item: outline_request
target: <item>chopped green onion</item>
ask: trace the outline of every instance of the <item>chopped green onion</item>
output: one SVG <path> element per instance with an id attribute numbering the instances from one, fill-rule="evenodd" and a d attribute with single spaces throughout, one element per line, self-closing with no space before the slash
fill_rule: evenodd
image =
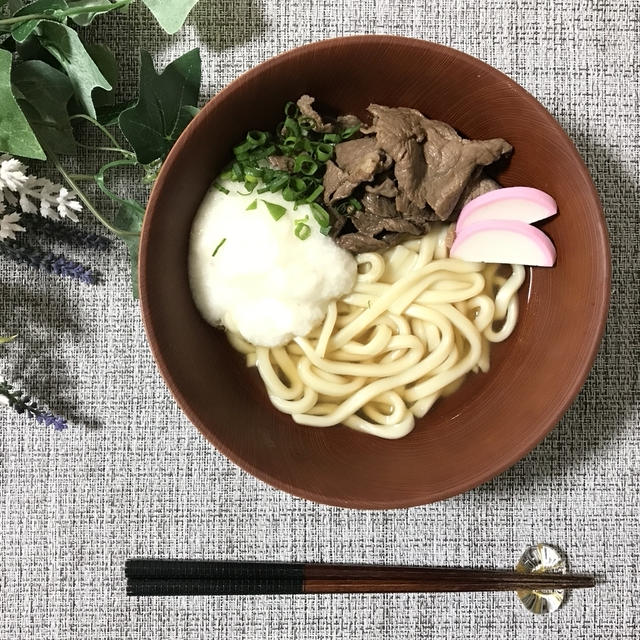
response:
<path id="1" fill-rule="evenodd" d="M 340 137 L 344 140 L 346 140 L 353 136 L 354 134 L 360 130 L 360 125 L 355 125 L 357 126 L 350 127 L 346 129 L 341 132 Z"/>
<path id="2" fill-rule="evenodd" d="M 293 102 L 289 101 L 285 105 L 284 111 L 286 116 L 293 117 L 297 116 L 298 114 L 298 109 L 297 105 Z"/>
<path id="3" fill-rule="evenodd" d="M 223 238 L 215 248 L 212 254 L 212 257 L 215 257 L 219 250 L 226 241 L 226 238 Z"/>
<path id="4" fill-rule="evenodd" d="M 322 193 L 324 188 L 322 184 L 320 184 L 302 201 L 306 203 L 311 203 L 315 201 Z"/>
<path id="5" fill-rule="evenodd" d="M 315 154 L 316 158 L 321 162 L 326 162 L 332 157 L 333 153 L 333 146 L 328 143 L 319 143 L 316 147 Z"/>
<path id="6" fill-rule="evenodd" d="M 326 143 L 337 143 L 341 141 L 341 135 L 337 134 L 328 133 L 323 136 L 323 141 Z"/>
<path id="7" fill-rule="evenodd" d="M 251 210 L 255 210 L 257 207 L 257 199 L 254 199 L 246 208 L 247 211 Z"/>
<path id="8" fill-rule="evenodd" d="M 306 240 L 311 234 L 311 228 L 306 223 L 302 222 L 298 222 L 295 226 L 294 230 L 294 234 L 301 240 Z"/>
<path id="9" fill-rule="evenodd" d="M 299 137 L 301 133 L 300 127 L 297 121 L 290 117 L 286 117 L 285 122 L 284 128 L 285 128 L 289 136 L 294 136 Z"/>
<path id="10" fill-rule="evenodd" d="M 269 191 L 269 187 L 265 186 L 265 187 L 258 188 L 256 192 L 259 194 L 262 194 L 268 191 Z"/>
<path id="11" fill-rule="evenodd" d="M 249 179 L 251 178 L 255 181 L 261 179 L 263 174 L 263 170 L 259 167 L 245 166 L 244 171 L 245 179 Z"/>
<path id="12" fill-rule="evenodd" d="M 314 218 L 320 227 L 326 227 L 330 225 L 330 218 L 328 212 L 321 206 L 315 202 L 311 202 L 309 206 L 310 206 L 312 214 Z"/>
<path id="13" fill-rule="evenodd" d="M 299 199 L 305 191 L 307 187 L 307 185 L 304 180 L 298 177 L 291 177 L 288 182 L 282 193 L 284 199 L 288 201 L 294 201 Z"/>
<path id="14" fill-rule="evenodd" d="M 256 146 L 247 141 L 246 141 L 238 145 L 233 148 L 234 155 L 237 157 L 246 155 L 250 151 Z"/>
<path id="15" fill-rule="evenodd" d="M 267 141 L 268 137 L 267 132 L 262 131 L 252 130 L 247 133 L 246 140 L 247 143 L 252 143 L 254 148 L 263 145 Z"/>
<path id="16" fill-rule="evenodd" d="M 302 218 L 296 219 L 294 220 L 294 224 L 306 223 L 309 219 L 309 217 L 310 216 L 306 215 Z"/>
<path id="17" fill-rule="evenodd" d="M 219 191 L 225 194 L 229 194 L 229 189 L 228 189 L 217 182 L 213 182 L 213 187 L 217 189 Z"/>
<path id="18" fill-rule="evenodd" d="M 239 181 L 243 181 L 244 179 L 244 174 L 242 168 L 238 162 L 234 162 L 232 166 L 232 171 L 234 179 L 234 180 Z"/>
<path id="19" fill-rule="evenodd" d="M 219 177 L 222 180 L 228 180 L 233 179 L 233 172 L 229 169 L 222 172 Z"/>
<path id="20" fill-rule="evenodd" d="M 282 142 L 281 146 L 285 148 L 286 150 L 293 149 L 297 143 L 299 139 L 298 137 L 294 136 L 286 136 Z"/>
<path id="21" fill-rule="evenodd" d="M 318 167 L 317 163 L 307 154 L 300 154 L 295 158 L 294 167 L 294 173 L 302 173 L 305 175 L 313 175 L 317 171 Z"/>
<path id="22" fill-rule="evenodd" d="M 321 234 L 326 236 L 330 234 L 331 228 L 330 226 L 319 227 L 321 228 L 319 230 Z"/>
<path id="23" fill-rule="evenodd" d="M 298 118 L 298 122 L 301 128 L 306 131 L 313 130 L 315 125 L 315 121 L 310 117 L 306 116 L 301 116 L 303 117 Z"/>
<path id="24" fill-rule="evenodd" d="M 288 183 L 289 179 L 289 175 L 285 173 L 277 176 L 271 180 L 268 184 L 268 190 L 272 192 L 272 193 L 277 191 L 281 189 Z"/>
<path id="25" fill-rule="evenodd" d="M 363 209 L 363 206 L 360 201 L 359 201 L 355 198 L 351 197 L 348 201 L 351 206 L 355 209 L 359 211 Z"/>
<path id="26" fill-rule="evenodd" d="M 251 194 L 256 186 L 257 182 L 252 182 L 248 180 L 244 182 L 244 186 L 247 191 L 247 193 L 241 193 L 241 195 L 247 195 Z"/>
<path id="27" fill-rule="evenodd" d="M 266 206 L 269 212 L 273 219 L 277 221 L 286 214 L 286 208 L 280 205 L 264 200 L 262 200 Z"/>

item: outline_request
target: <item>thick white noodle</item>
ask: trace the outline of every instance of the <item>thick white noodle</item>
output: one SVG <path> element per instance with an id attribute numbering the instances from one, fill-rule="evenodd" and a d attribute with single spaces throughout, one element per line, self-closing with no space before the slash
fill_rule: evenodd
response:
<path id="1" fill-rule="evenodd" d="M 273 404 L 300 424 L 325 428 L 342 423 L 351 428 L 383 438 L 394 439 L 404 436 L 414 428 L 415 418 L 423 417 L 438 399 L 457 390 L 469 372 L 489 371 L 490 343 L 504 340 L 513 332 L 518 316 L 518 291 L 524 280 L 525 270 L 521 265 L 511 265 L 511 274 L 505 277 L 499 265 L 466 262 L 449 258 L 446 244 L 449 225 L 436 226 L 423 238 L 410 240 L 382 254 L 366 253 L 357 256 L 358 279 L 352 292 L 329 306 L 324 322 L 305 338 L 296 338 L 285 346 L 276 348 L 254 347 L 235 333 L 228 332 L 231 345 L 246 356 L 248 365 L 257 367 Z"/>

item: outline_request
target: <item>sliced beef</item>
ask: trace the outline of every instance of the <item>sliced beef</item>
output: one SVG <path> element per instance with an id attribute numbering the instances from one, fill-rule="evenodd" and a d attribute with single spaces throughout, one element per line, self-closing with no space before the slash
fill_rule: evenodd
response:
<path id="1" fill-rule="evenodd" d="M 322 118 L 312 106 L 315 100 L 312 96 L 306 95 L 301 96 L 296 103 L 302 115 L 312 120 L 314 124 L 313 129 L 318 132 L 327 133 L 332 132 L 334 128 L 331 123 L 325 123 Z"/>
<path id="2" fill-rule="evenodd" d="M 424 149 L 426 162 L 429 168 L 427 178 L 422 189 L 428 203 L 443 221 L 449 217 L 469 182 L 476 179 L 479 175 L 482 167 L 490 165 L 503 155 L 511 153 L 512 149 L 511 145 L 503 139 L 477 140 L 467 140 L 460 138 L 454 130 L 446 124 L 432 121 Z"/>
<path id="3" fill-rule="evenodd" d="M 335 238 L 342 230 L 344 228 L 347 221 L 347 218 L 339 212 L 332 206 L 328 206 L 327 208 L 330 217 L 331 237 Z"/>
<path id="4" fill-rule="evenodd" d="M 334 240 L 338 246 L 353 253 L 373 252 L 386 250 L 390 245 L 385 241 L 360 232 L 350 233 L 338 237 Z"/>
<path id="5" fill-rule="evenodd" d="M 387 177 L 380 183 L 373 185 L 368 185 L 364 188 L 366 192 L 386 197 L 391 198 L 395 197 L 398 193 L 397 187 L 391 178 Z"/>
<path id="6" fill-rule="evenodd" d="M 480 167 L 489 165 L 503 155 L 511 152 L 512 148 L 506 141 L 499 139 L 476 141 L 462 139 L 453 128 L 445 123 L 428 119 L 417 110 L 406 108 L 393 108 L 372 104 L 368 107 L 374 118 L 369 131 L 374 132 L 379 145 L 395 162 L 394 171 L 399 190 L 408 201 L 420 209 L 431 207 L 438 218 L 444 220 L 449 217 L 469 181 L 477 177 Z"/>
<path id="7" fill-rule="evenodd" d="M 348 174 L 337 166 L 333 161 L 329 160 L 326 164 L 325 174 L 323 178 L 324 200 L 326 204 L 330 204 L 338 200 L 349 197 L 353 191 L 359 184 L 351 181 Z"/>
<path id="8" fill-rule="evenodd" d="M 350 114 L 345 115 L 337 116 L 337 122 L 339 126 L 343 129 L 348 129 L 357 126 L 362 126 L 361 120 L 357 116 Z"/>
<path id="9" fill-rule="evenodd" d="M 291 157 L 282 155 L 278 156 L 274 155 L 275 156 L 269 156 L 268 159 L 269 163 L 272 168 L 290 173 L 292 173 L 294 168 L 294 159 Z"/>
<path id="10" fill-rule="evenodd" d="M 338 167 L 347 173 L 350 181 L 358 184 L 362 182 L 370 182 L 375 174 L 384 168 L 385 160 L 384 155 L 379 147 L 375 138 L 371 137 L 365 137 L 340 143 L 335 146 L 335 156 Z"/>
<path id="11" fill-rule="evenodd" d="M 452 214 L 452 217 L 456 217 L 467 203 L 476 198 L 489 192 L 501 188 L 499 184 L 493 179 L 481 174 L 476 180 L 469 182 L 462 194 Z"/>
<path id="12" fill-rule="evenodd" d="M 365 192 L 361 200 L 365 212 L 370 215 L 377 216 L 381 218 L 393 218 L 399 216 L 394 200 L 371 192 Z"/>

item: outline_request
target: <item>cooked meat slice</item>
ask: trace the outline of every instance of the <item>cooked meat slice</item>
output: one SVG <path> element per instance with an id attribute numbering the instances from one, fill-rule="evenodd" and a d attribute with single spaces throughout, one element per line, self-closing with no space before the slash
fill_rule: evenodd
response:
<path id="1" fill-rule="evenodd" d="M 342 127 L 340 128 L 346 129 L 351 128 L 357 126 L 362 126 L 361 120 L 357 116 L 350 114 L 345 115 L 337 116 L 337 123 Z"/>
<path id="2" fill-rule="evenodd" d="M 428 223 L 424 226 L 413 223 L 400 217 L 384 219 L 384 230 L 392 232 L 403 233 L 414 235 L 422 235 L 426 233 L 430 226 Z"/>
<path id="3" fill-rule="evenodd" d="M 329 204 L 341 199 L 348 197 L 359 184 L 351 181 L 347 173 L 338 167 L 330 159 L 326 164 L 326 170 L 323 178 L 324 196 L 325 203 Z"/>
<path id="4" fill-rule="evenodd" d="M 338 167 L 347 173 L 350 181 L 358 183 L 371 181 L 376 173 L 382 169 L 384 164 L 382 154 L 374 137 L 365 137 L 340 143 L 335 146 L 335 156 Z"/>
<path id="5" fill-rule="evenodd" d="M 368 185 L 364 188 L 367 192 L 389 198 L 395 197 L 398 193 L 397 188 L 393 181 L 387 176 L 382 183 L 375 185 Z"/>
<path id="6" fill-rule="evenodd" d="M 292 173 L 294 168 L 294 159 L 288 156 L 281 155 L 277 156 L 268 156 L 268 161 L 272 168 L 290 173 Z"/>
<path id="7" fill-rule="evenodd" d="M 330 224 L 331 230 L 330 235 L 334 238 L 341 232 L 346 223 L 347 219 L 345 216 L 340 213 L 332 206 L 327 207 L 329 213 L 330 219 Z"/>
<path id="8" fill-rule="evenodd" d="M 424 147 L 426 161 L 428 166 L 427 179 L 422 190 L 428 203 L 442 220 L 447 220 L 468 183 L 477 178 L 480 168 L 491 164 L 504 155 L 512 151 L 511 145 L 503 139 L 477 140 L 466 140 L 459 137 L 452 128 L 445 124 L 431 121 L 427 141 Z"/>
<path id="9" fill-rule="evenodd" d="M 387 249 L 390 245 L 386 242 L 360 232 L 350 233 L 337 237 L 335 241 L 337 245 L 353 253 L 373 252 Z"/>
<path id="10" fill-rule="evenodd" d="M 434 211 L 438 218 L 443 220 L 448 218 L 468 183 L 476 177 L 480 167 L 491 164 L 501 156 L 511 151 L 511 146 L 502 139 L 477 141 L 461 139 L 454 129 L 445 123 L 428 119 L 416 110 L 407 108 L 392 108 L 373 104 L 368 107 L 374 118 L 370 131 L 375 132 L 378 144 L 395 162 L 394 170 L 400 192 L 405 194 L 406 198 L 419 209 L 424 209 L 428 204 Z"/>
<path id="11" fill-rule="evenodd" d="M 305 94 L 298 99 L 297 103 L 296 103 L 302 115 L 311 119 L 314 124 L 313 129 L 318 132 L 328 133 L 333 131 L 333 125 L 329 123 L 325 123 L 317 112 L 312 106 L 315 100 L 313 97 Z"/>
<path id="12" fill-rule="evenodd" d="M 396 197 L 395 202 L 396 210 L 400 213 L 401 217 L 417 224 L 426 224 L 426 223 L 439 220 L 438 216 L 433 211 L 430 207 L 420 208 L 409 199 L 406 193 L 401 192 Z"/>
<path id="13" fill-rule="evenodd" d="M 393 218 L 399 215 L 394 202 L 392 199 L 369 192 L 366 191 L 361 201 L 366 213 L 383 218 Z"/>
<path id="14" fill-rule="evenodd" d="M 370 214 L 365 211 L 360 211 L 353 215 L 351 219 L 358 231 L 370 236 L 376 236 L 383 232 L 388 232 L 407 233 L 413 235 L 420 235 L 426 232 L 424 226 L 412 223 L 399 217 L 385 218 Z M 427 230 L 429 225 L 427 222 Z"/>
<path id="15" fill-rule="evenodd" d="M 372 214 L 370 214 L 364 211 L 358 211 L 350 217 L 351 221 L 358 231 L 367 235 L 372 236 L 379 233 L 384 230 L 384 219 Z"/>
<path id="16" fill-rule="evenodd" d="M 491 191 L 501 188 L 499 184 L 494 180 L 482 174 L 474 181 L 469 182 L 467 186 L 461 195 L 451 216 L 457 216 L 465 205 L 472 200 Z"/>

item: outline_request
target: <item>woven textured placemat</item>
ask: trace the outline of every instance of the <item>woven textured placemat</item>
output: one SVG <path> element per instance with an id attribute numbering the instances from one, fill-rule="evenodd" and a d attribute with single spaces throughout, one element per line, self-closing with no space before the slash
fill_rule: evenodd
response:
<path id="1" fill-rule="evenodd" d="M 0 371 L 71 418 L 74 426 L 62 433 L 51 432 L 5 410 L 0 411 L 0 637 L 33 639 L 332 638 L 521 638 L 550 639 L 637 638 L 640 620 L 637 542 L 640 535 L 638 373 L 639 259 L 639 2 L 635 0 L 486 0 L 482 2 L 455 0 L 317 0 L 202 0 L 179 35 L 165 36 L 143 8 L 97 20 L 89 38 L 113 44 L 123 64 L 122 97 L 130 97 L 136 84 L 137 47 L 149 48 L 159 66 L 192 47 L 200 45 L 204 61 L 203 96 L 208 97 L 252 65 L 296 45 L 331 36 L 360 33 L 393 33 L 433 40 L 463 50 L 503 70 L 535 95 L 568 131 L 589 166 L 603 201 L 611 236 L 614 275 L 611 311 L 605 341 L 586 386 L 556 430 L 529 456 L 499 478 L 458 498 L 426 507 L 394 512 L 355 512 L 320 506 L 279 493 L 236 468 L 207 444 L 176 407 L 151 361 L 136 303 L 130 298 L 127 256 L 120 245 L 104 255 L 78 251 L 72 254 L 103 272 L 104 285 L 91 287 L 21 269 L 0 258 L 0 330 L 19 330 L 21 340 L 0 352 Z M 572 594 L 566 606 L 550 617 L 533 617 L 509 594 L 126 599 L 122 569 L 125 558 L 135 556 L 499 566 L 512 565 L 526 545 L 546 540 L 568 551 L 573 569 L 604 574 L 607 586 Z"/>

